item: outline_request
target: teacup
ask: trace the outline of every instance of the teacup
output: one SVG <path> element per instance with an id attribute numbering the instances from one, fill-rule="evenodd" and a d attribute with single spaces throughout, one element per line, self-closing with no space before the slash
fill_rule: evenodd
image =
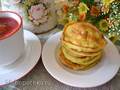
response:
<path id="1" fill-rule="evenodd" d="M 0 11 L 0 67 L 3 66 L 5 66 L 11 64 L 17 60 L 22 54 L 24 51 L 24 40 L 23 33 L 22 24 L 22 20 L 21 15 L 20 17 L 17 13 L 9 11 Z"/>
<path id="2" fill-rule="evenodd" d="M 23 17 L 23 27 L 28 30 L 32 31 L 34 33 L 38 34 L 45 33 L 51 30 L 56 27 L 57 23 L 56 15 L 55 11 L 54 0 L 2 0 L 1 4 L 2 8 L 2 10 L 7 10 L 8 12 L 8 10 L 17 12 L 18 13 Z"/>

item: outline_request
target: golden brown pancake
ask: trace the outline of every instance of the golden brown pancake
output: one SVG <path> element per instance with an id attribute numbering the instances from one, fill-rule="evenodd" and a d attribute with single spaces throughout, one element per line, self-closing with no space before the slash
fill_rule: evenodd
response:
<path id="1" fill-rule="evenodd" d="M 101 58 L 102 54 L 102 52 L 99 54 L 95 56 L 83 57 L 77 57 L 71 56 L 67 51 L 66 53 L 65 48 L 61 48 L 61 51 L 64 55 L 64 57 L 74 63 L 84 65 L 88 65 L 96 61 L 100 58 Z"/>
<path id="2" fill-rule="evenodd" d="M 96 56 L 100 54 L 102 50 L 95 52 L 82 52 L 81 50 L 81 52 L 75 49 L 71 49 L 67 47 L 61 46 L 63 47 L 67 50 L 66 51 L 75 56 L 77 57 L 81 56 L 79 57 L 92 56 Z"/>
<path id="3" fill-rule="evenodd" d="M 80 51 L 87 52 L 96 52 L 102 50 L 99 48 L 92 48 L 86 47 L 88 48 L 80 46 L 72 44 L 66 41 L 62 40 L 61 39 L 61 43 L 62 45 L 71 49 L 72 49 L 82 52 Z"/>
<path id="4" fill-rule="evenodd" d="M 71 23 L 65 26 L 61 39 L 61 48 L 59 50 L 59 55 L 58 55 L 61 62 L 66 66 L 75 70 L 83 70 L 88 69 L 93 66 L 97 64 L 100 60 L 101 56 L 102 58 L 103 48 L 105 47 L 106 43 L 106 41 L 102 34 L 96 27 L 89 23 L 82 22 L 79 22 L 75 23 Z"/>
<path id="5" fill-rule="evenodd" d="M 74 63 L 65 58 L 63 53 L 59 50 L 59 55 L 58 55 L 60 62 L 69 68 L 73 69 L 74 70 L 86 70 L 93 67 L 94 66 L 100 61 L 100 59 L 93 63 L 89 65 L 87 65 L 87 66 Z"/>
<path id="6" fill-rule="evenodd" d="M 67 25 L 64 29 L 63 36 L 63 40 L 67 41 L 79 46 L 80 44 L 80 46 L 93 48 L 95 47 L 102 48 L 106 45 L 106 41 L 103 36 L 102 34 L 96 27 L 89 23 L 81 22 L 83 23 L 73 23 L 69 25 Z"/>

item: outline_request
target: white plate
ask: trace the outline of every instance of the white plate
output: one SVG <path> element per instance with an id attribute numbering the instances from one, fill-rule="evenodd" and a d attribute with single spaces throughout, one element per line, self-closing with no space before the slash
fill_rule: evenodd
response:
<path id="1" fill-rule="evenodd" d="M 112 43 L 111 41 L 107 39 L 108 43 L 105 48 L 105 50 L 104 48 L 105 54 L 102 59 L 101 62 L 94 67 L 88 70 L 84 71 L 75 71 L 71 70 L 64 66 L 60 63 L 59 62 L 56 57 L 56 49 L 57 49 L 59 45 L 60 39 L 62 32 L 60 32 L 53 35 L 53 36 L 49 38 L 47 42 L 45 44 L 43 48 L 42 56 L 42 60 L 45 67 L 50 74 L 52 76 L 59 81 L 67 85 L 69 85 L 75 87 L 79 87 L 84 88 L 95 87 L 104 84 L 110 80 L 115 76 L 119 69 L 120 65 L 120 57 L 118 52 L 116 48 Z"/>
<path id="2" fill-rule="evenodd" d="M 33 68 L 37 63 L 40 57 L 41 53 L 41 44 L 39 38 L 32 33 L 28 31 L 24 30 L 25 46 L 25 51 L 23 55 L 17 60 L 13 63 L 9 65 L 4 67 L 0 67 L 0 86 L 3 85 L 8 84 L 14 81 L 19 79 L 24 76 L 32 70 Z"/>

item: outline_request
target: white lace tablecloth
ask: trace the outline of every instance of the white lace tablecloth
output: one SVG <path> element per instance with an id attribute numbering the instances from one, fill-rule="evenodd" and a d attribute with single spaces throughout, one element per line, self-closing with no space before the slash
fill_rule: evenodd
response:
<path id="1" fill-rule="evenodd" d="M 110 81 L 104 85 L 94 88 L 85 89 L 72 87 L 65 85 L 56 80 L 50 75 L 49 74 L 44 67 L 42 63 L 41 57 L 38 63 L 31 72 L 24 77 L 19 80 L 20 81 L 14 81 L 16 82 L 12 83 L 9 85 L 2 87 L 0 90 L 120 90 L 120 69 L 117 75 Z M 43 46 L 45 42 L 48 38 L 49 37 L 54 34 L 54 33 L 60 31 L 57 29 L 56 31 L 56 29 L 46 34 L 39 35 L 39 37 L 42 43 L 42 47 Z M 119 51 L 120 51 L 120 47 L 118 46 Z"/>

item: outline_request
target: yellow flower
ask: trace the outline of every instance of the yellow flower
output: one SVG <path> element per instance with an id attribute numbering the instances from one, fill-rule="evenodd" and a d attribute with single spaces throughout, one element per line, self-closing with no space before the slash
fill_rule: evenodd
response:
<path id="1" fill-rule="evenodd" d="M 99 22 L 99 26 L 100 30 L 104 31 L 105 33 L 108 29 L 108 25 L 109 26 L 107 21 L 104 19 Z"/>
<path id="2" fill-rule="evenodd" d="M 108 6 L 114 1 L 116 0 L 102 0 L 103 5 Z"/>
<path id="3" fill-rule="evenodd" d="M 78 8 L 79 12 L 80 13 L 78 14 L 87 13 L 88 9 L 89 10 L 88 6 L 84 3 L 80 3 Z"/>

